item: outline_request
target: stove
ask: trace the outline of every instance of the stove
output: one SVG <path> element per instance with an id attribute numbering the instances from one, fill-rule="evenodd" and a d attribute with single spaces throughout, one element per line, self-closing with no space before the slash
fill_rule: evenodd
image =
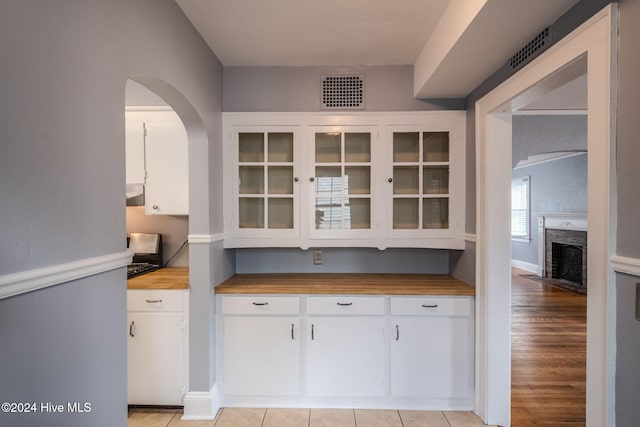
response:
<path id="1" fill-rule="evenodd" d="M 127 248 L 134 253 L 132 263 L 127 266 L 127 278 L 135 277 L 158 269 L 163 266 L 162 241 L 162 236 L 159 234 L 143 233 L 129 233 L 127 236 Z"/>

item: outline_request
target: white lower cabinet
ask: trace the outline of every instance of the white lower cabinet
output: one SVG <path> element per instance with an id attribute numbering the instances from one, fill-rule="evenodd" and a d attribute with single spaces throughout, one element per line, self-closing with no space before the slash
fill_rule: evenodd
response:
<path id="1" fill-rule="evenodd" d="M 235 395 L 294 396 L 299 394 L 300 388 L 299 374 L 300 360 L 299 323 L 298 318 L 266 317 L 226 317 L 224 321 L 224 389 L 226 394 Z"/>
<path id="2" fill-rule="evenodd" d="M 187 386 L 186 351 L 187 346 L 186 323 L 184 308 L 185 291 L 162 291 L 128 290 L 127 337 L 128 335 L 127 356 L 128 390 L 128 403 L 132 405 L 182 405 Z"/>
<path id="3" fill-rule="evenodd" d="M 233 296 L 223 295 L 218 298 L 219 325 L 218 334 L 218 378 L 222 378 L 221 401 L 222 406 L 330 406 L 387 407 L 444 410 L 469 410 L 473 408 L 474 371 L 473 306 L 471 297 L 317 296 Z"/>
<path id="4" fill-rule="evenodd" d="M 469 298 L 391 298 L 391 322 L 392 332 L 390 354 L 390 375 L 391 395 L 395 397 L 457 399 L 469 398 L 472 394 L 472 386 L 473 368 L 470 356 L 473 352 L 471 307 Z"/>

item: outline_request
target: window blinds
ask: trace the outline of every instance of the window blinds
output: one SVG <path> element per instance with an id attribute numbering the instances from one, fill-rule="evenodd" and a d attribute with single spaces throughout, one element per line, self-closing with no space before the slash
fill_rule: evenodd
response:
<path id="1" fill-rule="evenodd" d="M 522 177 L 520 178 L 513 178 L 511 188 L 511 236 L 515 238 L 529 239 L 529 177 Z"/>

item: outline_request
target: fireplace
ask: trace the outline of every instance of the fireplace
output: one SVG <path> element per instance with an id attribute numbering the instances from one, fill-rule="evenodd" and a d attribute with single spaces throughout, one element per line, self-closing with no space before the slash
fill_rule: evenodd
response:
<path id="1" fill-rule="evenodd" d="M 581 289 L 586 290 L 587 286 L 587 232 L 579 230 L 568 230 L 547 228 L 545 231 L 545 250 L 546 264 L 545 277 L 555 279 L 565 280 L 573 283 Z"/>

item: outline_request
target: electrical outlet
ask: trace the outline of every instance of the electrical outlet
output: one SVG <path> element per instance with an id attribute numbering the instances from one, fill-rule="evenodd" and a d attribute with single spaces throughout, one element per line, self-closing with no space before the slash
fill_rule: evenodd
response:
<path id="1" fill-rule="evenodd" d="M 321 265 L 322 263 L 322 251 L 320 250 L 314 250 L 313 253 L 313 264 L 316 265 Z"/>

